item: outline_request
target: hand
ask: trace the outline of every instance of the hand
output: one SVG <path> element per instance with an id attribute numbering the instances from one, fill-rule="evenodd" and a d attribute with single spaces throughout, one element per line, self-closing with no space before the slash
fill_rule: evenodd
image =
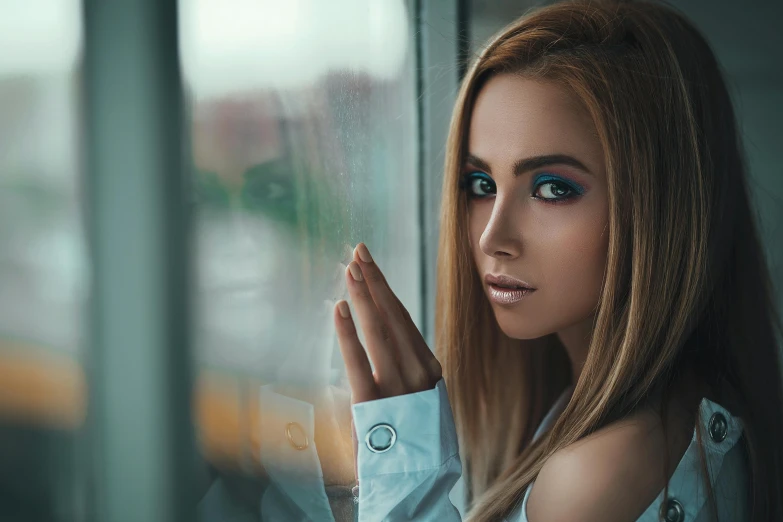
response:
<path id="1" fill-rule="evenodd" d="M 442 376 L 442 368 L 413 322 L 408 312 L 390 288 L 378 265 L 374 262 L 366 246 L 361 242 L 353 252 L 353 260 L 346 269 L 347 288 L 363 330 L 367 349 L 367 353 L 358 338 L 357 331 L 346 301 L 339 301 L 334 308 L 335 327 L 352 393 L 352 404 L 433 389 Z M 354 426 L 352 421 L 354 457 L 358 456 L 358 444 Z M 373 373 L 368 354 L 375 368 Z M 355 472 L 359 475 L 355 460 Z"/>

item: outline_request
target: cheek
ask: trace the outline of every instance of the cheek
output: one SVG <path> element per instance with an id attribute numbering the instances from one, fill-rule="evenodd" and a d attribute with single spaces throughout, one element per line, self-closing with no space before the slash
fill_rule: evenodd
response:
<path id="1" fill-rule="evenodd" d="M 491 205 L 473 203 L 468 205 L 468 233 L 471 249 L 477 261 L 480 253 L 480 247 L 479 242 L 491 215 Z"/>
<path id="2" fill-rule="evenodd" d="M 590 212 L 562 212 L 555 216 L 550 214 L 546 222 L 540 223 L 537 250 L 543 256 L 538 259 L 538 264 L 542 269 L 549 303 L 568 314 L 583 315 L 589 314 L 596 304 L 600 293 L 605 268 L 608 245 L 608 216 L 598 208 Z"/>

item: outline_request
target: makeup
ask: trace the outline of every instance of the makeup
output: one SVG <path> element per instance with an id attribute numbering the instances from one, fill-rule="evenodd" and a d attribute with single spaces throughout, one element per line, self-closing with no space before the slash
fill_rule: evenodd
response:
<path id="1" fill-rule="evenodd" d="M 535 178 L 533 182 L 533 187 L 531 197 L 543 203 L 556 205 L 572 203 L 580 198 L 585 193 L 585 189 L 577 183 L 564 177 L 554 174 L 542 174 Z"/>
<path id="2" fill-rule="evenodd" d="M 489 291 L 488 294 L 491 301 L 503 305 L 509 305 L 517 303 L 534 292 L 535 290 L 525 288 L 513 289 L 501 287 L 490 283 L 488 286 Z"/>
<path id="3" fill-rule="evenodd" d="M 487 274 L 484 280 L 488 287 L 490 300 L 499 304 L 513 304 L 519 301 L 536 290 L 533 286 L 512 276 Z"/>

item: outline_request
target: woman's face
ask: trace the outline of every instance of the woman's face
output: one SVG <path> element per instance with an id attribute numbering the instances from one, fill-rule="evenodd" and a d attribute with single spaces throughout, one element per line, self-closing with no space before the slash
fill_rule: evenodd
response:
<path id="1" fill-rule="evenodd" d="M 564 336 L 588 337 L 601 288 L 608 246 L 608 196 L 603 151 L 591 119 L 575 97 L 557 84 L 502 73 L 491 78 L 478 94 L 471 118 L 466 159 L 461 175 L 463 189 L 468 195 L 469 235 L 472 251 L 484 289 L 500 327 L 510 338 L 531 339 L 554 333 Z M 535 290 L 503 290 L 486 282 L 489 275 L 514 277 Z"/>

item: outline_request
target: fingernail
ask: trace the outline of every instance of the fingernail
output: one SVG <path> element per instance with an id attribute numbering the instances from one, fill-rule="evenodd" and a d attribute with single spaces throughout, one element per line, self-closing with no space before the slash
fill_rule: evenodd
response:
<path id="1" fill-rule="evenodd" d="M 348 266 L 349 272 L 350 270 L 351 275 L 355 281 L 361 281 L 364 279 L 363 278 L 360 267 L 359 268 L 358 264 L 352 261 Z"/>
<path id="2" fill-rule="evenodd" d="M 367 247 L 364 243 L 360 243 L 357 248 L 358 248 L 358 252 L 360 259 L 366 263 L 372 263 L 373 259 Z"/>
<path id="3" fill-rule="evenodd" d="M 341 316 L 345 319 L 349 318 L 350 316 L 350 310 L 348 305 L 346 301 L 343 300 L 338 302 L 338 310 Z"/>

